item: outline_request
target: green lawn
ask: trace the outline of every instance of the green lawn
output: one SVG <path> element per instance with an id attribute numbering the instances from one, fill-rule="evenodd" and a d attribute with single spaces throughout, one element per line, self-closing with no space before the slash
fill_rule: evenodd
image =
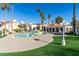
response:
<path id="1" fill-rule="evenodd" d="M 40 48 L 28 51 L 19 52 L 11 53 L 0 53 L 0 55 L 4 55 L 3 56 L 5 55 L 10 56 L 28 56 L 26 55 L 31 56 L 65 56 L 70 55 L 68 56 L 74 55 L 75 56 L 79 55 L 79 37 L 77 36 L 78 37 L 74 37 L 70 36 L 72 37 L 68 36 L 66 38 L 66 46 L 62 46 L 61 43 L 61 41 L 62 37 L 54 37 L 54 41 L 51 43 L 47 45 Z"/>
<path id="2" fill-rule="evenodd" d="M 7 35 L 2 36 L 1 34 L 0 37 L 1 38 L 2 38 L 6 36 Z"/>

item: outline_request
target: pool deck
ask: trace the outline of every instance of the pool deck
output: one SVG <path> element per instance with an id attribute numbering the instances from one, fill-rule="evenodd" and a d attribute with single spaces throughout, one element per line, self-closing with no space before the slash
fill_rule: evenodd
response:
<path id="1" fill-rule="evenodd" d="M 52 34 L 47 33 L 47 34 L 35 36 L 29 37 L 25 38 L 27 37 L 14 37 L 14 34 L 10 34 L 5 37 L 0 39 L 0 53 L 4 53 L 13 52 L 17 52 L 26 51 L 34 49 L 39 48 L 48 44 L 52 42 L 53 41 L 52 36 Z M 39 40 L 34 40 L 35 38 L 37 39 L 41 39 Z"/>

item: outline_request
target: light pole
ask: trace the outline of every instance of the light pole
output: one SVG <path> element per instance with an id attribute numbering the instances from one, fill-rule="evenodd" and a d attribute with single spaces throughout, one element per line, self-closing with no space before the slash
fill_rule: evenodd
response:
<path id="1" fill-rule="evenodd" d="M 62 25 L 63 27 L 63 33 L 62 37 L 63 35 L 62 40 L 62 45 L 65 46 L 66 45 L 65 36 L 65 26 L 69 25 L 68 24 L 67 22 L 63 21 Z"/>
<path id="2" fill-rule="evenodd" d="M 62 26 L 63 24 L 63 34 L 62 45 L 65 46 L 66 45 L 65 40 L 65 23 L 64 25 L 65 21 L 64 20 Z"/>

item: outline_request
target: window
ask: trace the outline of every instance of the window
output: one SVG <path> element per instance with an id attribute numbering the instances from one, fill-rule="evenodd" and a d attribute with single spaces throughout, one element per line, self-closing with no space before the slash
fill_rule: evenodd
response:
<path id="1" fill-rule="evenodd" d="M 48 32 L 48 27 L 47 30 Z"/>
<path id="2" fill-rule="evenodd" d="M 60 28 L 61 31 L 63 31 L 63 28 Z"/>
<path id="3" fill-rule="evenodd" d="M 51 32 L 51 27 L 50 30 Z"/>
<path id="4" fill-rule="evenodd" d="M 53 33 L 54 32 L 54 28 L 52 28 Z"/>
<path id="5" fill-rule="evenodd" d="M 66 31 L 68 31 L 68 28 L 66 28 Z"/>
<path id="6" fill-rule="evenodd" d="M 44 27 L 44 31 L 46 31 L 46 27 Z"/>
<path id="7" fill-rule="evenodd" d="M 56 28 L 56 32 L 59 32 L 59 28 Z"/>
<path id="8" fill-rule="evenodd" d="M 0 27 L 2 27 L 2 24 L 0 24 Z"/>

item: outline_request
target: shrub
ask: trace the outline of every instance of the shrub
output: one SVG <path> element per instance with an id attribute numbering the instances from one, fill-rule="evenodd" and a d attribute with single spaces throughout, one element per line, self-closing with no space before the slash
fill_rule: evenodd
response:
<path id="1" fill-rule="evenodd" d="M 15 32 L 22 32 L 22 30 L 20 29 L 14 29 Z"/>
<path id="2" fill-rule="evenodd" d="M 0 36 L 2 34 L 1 30 L 0 32 Z"/>

